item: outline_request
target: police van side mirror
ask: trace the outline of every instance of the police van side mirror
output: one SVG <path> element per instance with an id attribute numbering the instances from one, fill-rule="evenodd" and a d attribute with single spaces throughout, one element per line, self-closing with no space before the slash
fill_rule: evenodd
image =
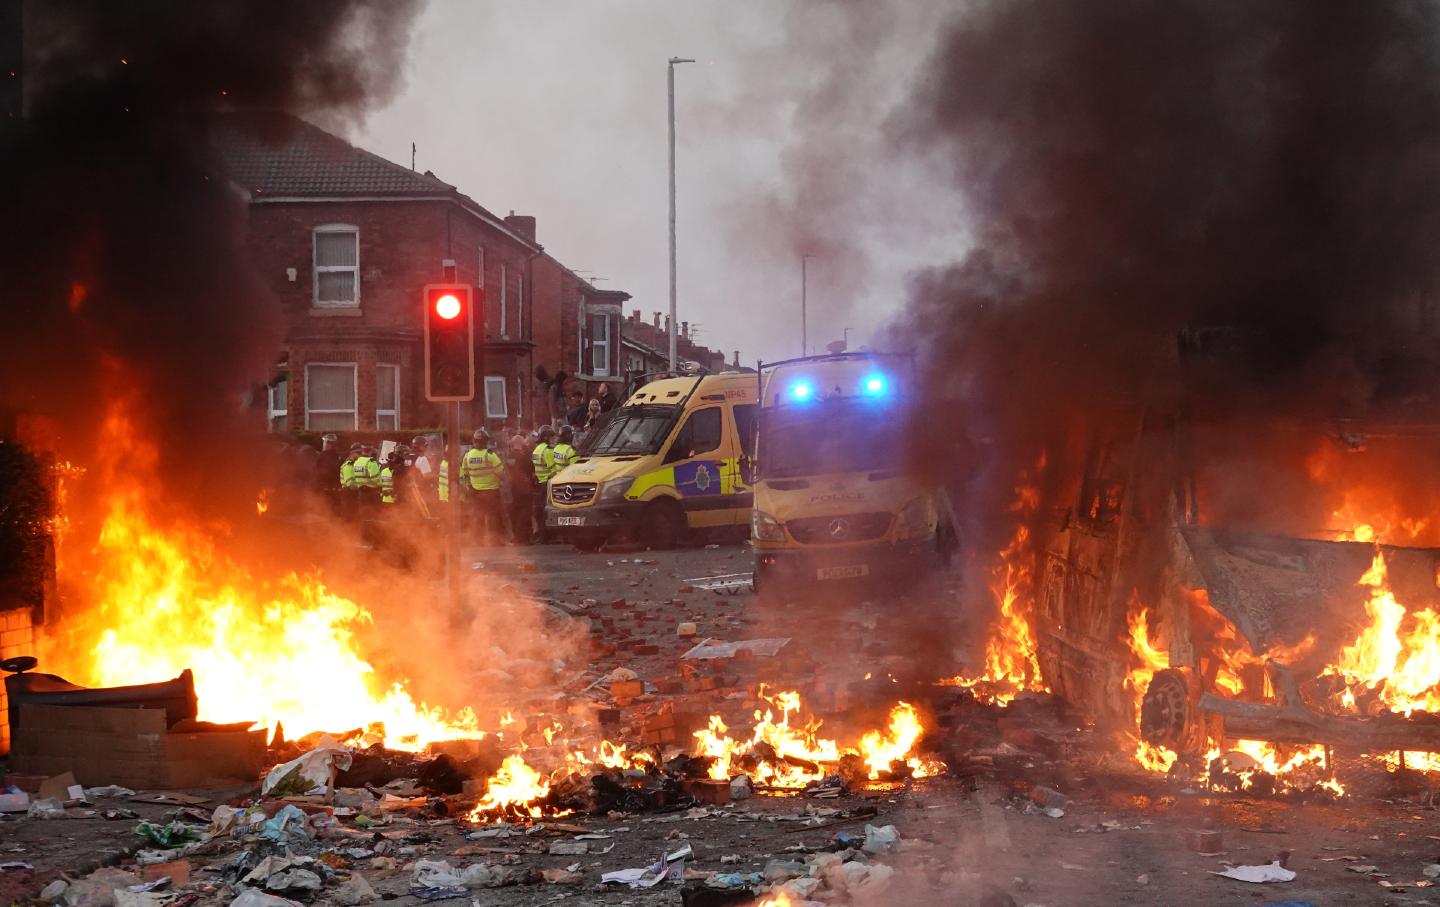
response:
<path id="1" fill-rule="evenodd" d="M 743 455 L 739 458 L 739 464 L 740 476 L 743 483 L 747 485 L 753 485 L 755 474 L 755 463 L 752 457 Z"/>

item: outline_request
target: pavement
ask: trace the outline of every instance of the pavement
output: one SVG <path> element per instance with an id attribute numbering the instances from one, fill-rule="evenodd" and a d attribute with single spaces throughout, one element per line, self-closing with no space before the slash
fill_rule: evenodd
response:
<path id="1" fill-rule="evenodd" d="M 340 883 L 351 875 L 366 877 L 380 899 L 406 906 L 422 902 L 410 893 L 419 860 L 443 860 L 457 870 L 479 863 L 512 868 L 522 883 L 467 891 L 462 898 L 476 905 L 602 904 L 680 904 L 680 881 L 637 890 L 600 884 L 601 873 L 646 865 L 687 845 L 689 885 L 730 874 L 815 875 L 825 880 L 812 897 L 830 904 L 1082 905 L 1310 903 L 1320 905 L 1440 903 L 1422 870 L 1440 856 L 1437 813 L 1424 795 L 1327 801 L 1217 793 L 1192 783 L 1139 773 L 1126 752 L 1085 725 L 1084 716 L 1041 696 L 998 710 L 930 682 L 956 671 L 973 627 L 959 610 L 958 576 L 936 577 L 910 590 L 860 594 L 822 587 L 802 601 L 759 599 L 749 588 L 749 553 L 743 545 L 725 544 L 664 551 L 575 552 L 561 545 L 464 549 L 470 571 L 512 588 L 554 624 L 578 625 L 591 644 L 563 699 L 590 699 L 619 713 L 607 734 L 633 741 L 659 709 L 722 714 L 740 730 L 761 702 L 754 695 L 760 682 L 799 690 L 827 733 L 843 737 L 870 726 L 899 698 L 917 701 L 927 722 L 926 753 L 946 760 L 952 770 L 938 777 L 877 785 L 829 797 L 764 793 L 732 803 L 561 818 L 469 840 L 474 825 L 422 809 L 395 812 L 363 830 L 348 820 L 319 839 L 290 841 L 292 854 L 322 856 L 332 877 L 314 902 L 335 904 Z M 22 901 L 54 878 L 80 879 L 103 862 L 131 868 L 140 843 L 132 820 L 106 821 L 97 811 L 120 805 L 153 820 L 173 815 L 175 807 L 99 799 L 59 819 L 0 817 L 0 861 L 28 864 L 0 870 L 3 902 Z M 236 854 L 282 855 L 286 848 L 223 835 L 189 854 L 191 903 L 229 905 Z M 688 675 L 679 657 L 705 637 L 722 641 L 787 638 L 778 655 L 731 659 L 704 678 Z M 864 841 L 867 826 L 896 828 L 901 843 L 896 851 L 857 855 L 856 883 L 847 891 L 822 854 Z M 1230 864 L 1267 864 L 1279 858 L 1296 874 L 1293 881 L 1255 885 L 1218 876 Z M 621 667 L 632 669 L 647 687 L 633 702 L 610 703 L 594 681 Z M 206 800 L 199 810 L 254 800 L 252 791 L 187 791 Z M 1036 789 L 1062 792 L 1047 814 Z M 685 749 L 683 735 L 663 749 Z"/>

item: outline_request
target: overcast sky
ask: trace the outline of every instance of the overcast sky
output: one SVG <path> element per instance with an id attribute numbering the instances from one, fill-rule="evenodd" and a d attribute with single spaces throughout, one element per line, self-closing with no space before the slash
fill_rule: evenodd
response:
<path id="1" fill-rule="evenodd" d="M 903 95 L 933 36 L 933 13 L 911 9 L 898 21 L 887 3 L 862 11 L 830 3 L 623 1 L 530 3 L 432 0 L 417 24 L 401 93 L 350 135 L 357 144 L 408 165 L 412 140 L 418 147 L 417 162 L 502 216 L 512 210 L 538 217 L 538 240 L 568 267 L 595 275 L 599 287 L 628 290 L 645 315 L 668 308 L 666 132 L 666 59 L 675 55 L 699 62 L 677 67 L 679 253 L 679 319 L 699 325 L 699 341 L 750 362 L 800 353 L 800 253 L 810 251 L 810 346 L 821 349 L 850 326 L 852 349 L 902 303 L 905 273 L 918 264 L 955 258 L 958 216 L 914 166 L 896 166 L 887 138 L 888 118 Z"/>

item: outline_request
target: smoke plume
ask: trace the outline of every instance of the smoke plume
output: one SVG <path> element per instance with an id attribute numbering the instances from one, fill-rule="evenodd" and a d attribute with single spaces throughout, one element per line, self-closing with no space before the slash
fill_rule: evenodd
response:
<path id="1" fill-rule="evenodd" d="M 971 4 L 945 28 L 911 97 L 892 117 L 905 149 L 947 162 L 949 182 L 960 188 L 977 240 L 951 263 L 916 275 L 894 339 L 919 346 L 931 401 L 962 400 L 957 429 L 981 453 L 972 466 L 986 470 L 978 512 L 995 512 L 1018 471 L 1076 414 L 1096 418 L 1110 405 L 1174 391 L 1162 379 L 1181 339 L 1193 346 L 1221 338 L 1227 355 L 1208 388 L 1238 412 L 1269 404 L 1324 415 L 1355 415 L 1427 394 L 1424 380 L 1433 376 L 1436 261 L 1430 239 L 1440 219 L 1440 60 L 1434 40 L 1440 9 L 1407 3 L 1152 3 L 1117 0 L 1084 4 L 1032 1 Z"/>

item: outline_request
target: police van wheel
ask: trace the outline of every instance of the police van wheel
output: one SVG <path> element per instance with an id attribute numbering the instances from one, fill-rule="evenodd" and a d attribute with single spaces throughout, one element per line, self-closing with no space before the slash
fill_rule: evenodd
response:
<path id="1" fill-rule="evenodd" d="M 650 549 L 665 549 L 672 548 L 677 544 L 684 529 L 684 514 L 679 505 L 668 499 L 660 499 L 650 503 L 642 514 L 640 529 L 641 541 Z"/>

